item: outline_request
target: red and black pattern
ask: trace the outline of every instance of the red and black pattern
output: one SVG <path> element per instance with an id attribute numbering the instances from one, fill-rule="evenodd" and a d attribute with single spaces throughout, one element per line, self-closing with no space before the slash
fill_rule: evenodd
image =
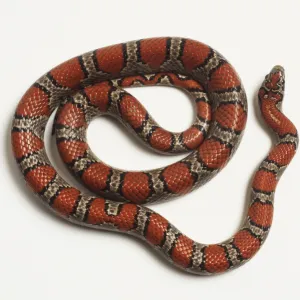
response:
<path id="1" fill-rule="evenodd" d="M 206 136 L 211 122 L 211 104 L 203 87 L 196 81 L 186 76 L 172 73 L 161 73 L 157 74 L 132 76 L 110 81 L 104 81 L 99 84 L 86 87 L 70 97 L 69 101 L 62 103 L 57 113 L 55 127 L 57 135 L 57 143 L 59 151 L 64 161 L 89 189 L 102 196 L 114 194 L 119 199 L 139 204 L 178 194 L 187 193 L 193 186 L 198 177 L 198 173 L 191 170 L 192 161 L 188 163 L 188 157 L 184 162 L 176 163 L 168 167 L 146 172 L 130 172 L 111 168 L 94 156 L 86 141 L 86 130 L 89 122 L 97 115 L 106 113 L 114 116 L 137 134 L 139 138 L 156 151 L 172 153 L 178 153 L 198 149 Z M 196 119 L 190 128 L 181 133 L 174 133 L 166 131 L 157 124 L 147 112 L 145 108 L 132 96 L 121 88 L 125 87 L 140 86 L 143 85 L 161 85 L 176 86 L 183 89 L 191 95 L 195 102 L 197 113 Z M 119 180 L 112 185 L 112 174 Z M 224 126 L 216 118 L 215 123 Z M 228 104 L 229 110 L 233 104 Z M 163 188 L 157 189 L 158 184 Z M 80 165 L 83 160 L 84 164 Z"/>
<path id="2" fill-rule="evenodd" d="M 267 76 L 259 92 L 259 102 L 263 117 L 278 138 L 278 142 L 272 149 L 255 174 L 252 185 L 252 194 L 246 219 L 240 230 L 231 238 L 219 244 L 209 245 L 200 244 L 185 236 L 164 218 L 141 204 L 186 193 L 209 180 L 226 165 L 240 142 L 247 118 L 247 103 L 245 93 L 237 74 L 231 65 L 216 51 L 204 44 L 191 40 L 179 38 L 154 38 L 116 45 L 96 50 L 74 58 L 54 68 L 30 87 L 21 100 L 16 110 L 12 131 L 12 141 L 14 154 L 27 183 L 47 204 L 50 208 L 63 217 L 75 223 L 96 228 L 107 228 L 132 234 L 138 236 L 163 253 L 167 259 L 184 270 L 199 274 L 210 274 L 219 273 L 239 266 L 250 259 L 259 249 L 267 236 L 272 222 L 274 193 L 280 176 L 295 154 L 298 142 L 297 129 L 281 112 L 284 88 L 284 70 L 276 66 Z M 120 120 L 144 142 L 156 151 L 176 153 L 191 151 L 187 158 L 166 167 L 145 172 L 135 172 L 113 169 L 94 156 L 86 141 L 86 131 L 91 119 L 100 114 L 110 114 Z M 197 116 L 191 127 L 182 133 L 168 132 L 158 125 L 139 102 L 122 88 L 158 84 L 175 86 L 187 91 L 195 102 Z M 102 197 L 87 196 L 64 181 L 52 166 L 45 152 L 43 137 L 46 123 L 54 109 L 59 106 L 55 124 L 58 149 L 64 161 L 89 189 Z M 123 202 L 107 201 L 103 196 L 117 198 Z"/>

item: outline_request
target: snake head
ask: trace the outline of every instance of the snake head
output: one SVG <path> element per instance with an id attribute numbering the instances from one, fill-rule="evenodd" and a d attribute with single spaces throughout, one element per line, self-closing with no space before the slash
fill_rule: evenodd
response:
<path id="1" fill-rule="evenodd" d="M 266 88 L 274 92 L 282 92 L 284 91 L 285 77 L 284 72 L 284 68 L 280 66 L 275 66 L 268 75 L 267 75 L 264 83 Z"/>
<path id="2" fill-rule="evenodd" d="M 261 101 L 264 99 L 268 99 L 273 100 L 277 102 L 282 100 L 283 98 L 285 83 L 285 75 L 284 68 L 278 65 L 274 67 L 273 68 L 270 73 L 266 75 L 265 79 L 259 91 L 259 100 Z"/>

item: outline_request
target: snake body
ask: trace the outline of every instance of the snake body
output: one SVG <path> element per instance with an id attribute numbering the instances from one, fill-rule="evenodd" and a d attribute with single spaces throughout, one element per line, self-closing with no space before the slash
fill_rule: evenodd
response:
<path id="1" fill-rule="evenodd" d="M 238 75 L 224 57 L 207 45 L 193 40 L 178 38 L 152 38 L 105 47 L 71 59 L 54 68 L 36 81 L 27 91 L 17 106 L 12 126 L 12 144 L 15 157 L 27 183 L 51 210 L 71 222 L 99 229 L 108 229 L 132 234 L 146 241 L 169 261 L 180 268 L 196 274 L 206 275 L 224 272 L 241 265 L 254 256 L 267 237 L 272 222 L 274 193 L 280 176 L 295 154 L 298 142 L 297 131 L 294 125 L 281 111 L 284 89 L 284 69 L 278 65 L 266 76 L 258 95 L 262 116 L 277 138 L 277 142 L 259 167 L 253 179 L 251 197 L 244 223 L 234 236 L 219 244 L 206 245 L 194 241 L 182 233 L 164 218 L 142 204 L 184 194 L 208 181 L 225 166 L 239 145 L 247 119 L 247 104 L 246 95 Z M 190 152 L 184 159 L 163 168 L 141 172 L 126 171 L 113 168 L 102 162 L 91 152 L 86 140 L 86 130 L 91 120 L 99 114 L 112 114 L 144 142 L 156 151 L 171 153 Z M 122 88 L 158 84 L 173 86 L 184 89 L 195 102 L 196 117 L 191 127 L 182 133 L 172 133 L 160 127 L 137 100 Z M 100 195 L 99 197 L 84 194 L 61 178 L 49 161 L 45 150 L 43 138 L 46 124 L 51 114 L 59 106 L 55 121 L 55 130 L 59 152 L 71 171 L 93 192 Z"/>

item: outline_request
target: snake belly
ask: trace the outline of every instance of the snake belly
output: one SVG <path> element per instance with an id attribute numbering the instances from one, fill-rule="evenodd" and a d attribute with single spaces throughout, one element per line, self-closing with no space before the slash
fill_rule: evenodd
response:
<path id="1" fill-rule="evenodd" d="M 223 56 L 209 46 L 193 40 L 181 38 L 151 38 L 102 48 L 71 59 L 54 68 L 36 81 L 27 91 L 17 106 L 12 126 L 12 144 L 15 157 L 27 183 L 49 208 L 62 217 L 74 223 L 98 229 L 107 229 L 131 234 L 141 238 L 158 251 L 170 262 L 183 270 L 202 275 L 216 274 L 240 266 L 254 256 L 265 240 L 269 232 L 273 215 L 274 192 L 280 176 L 295 154 L 298 142 L 297 129 L 281 111 L 284 89 L 284 69 L 278 65 L 266 76 L 258 95 L 261 112 L 267 124 L 273 131 L 277 141 L 255 174 L 252 184 L 252 192 L 245 221 L 236 234 L 223 243 L 207 245 L 194 241 L 182 233 L 164 218 L 143 204 L 184 194 L 205 183 L 218 173 L 227 163 L 239 145 L 247 120 L 247 104 L 246 95 L 239 77 L 234 69 Z M 91 120 L 100 114 L 108 114 L 117 118 L 139 138 L 155 151 L 170 153 L 190 152 L 184 159 L 162 168 L 146 171 L 126 171 L 113 168 L 98 159 L 87 145 L 86 130 Z M 196 117 L 191 127 L 180 133 L 172 133 L 160 127 L 141 104 L 123 88 L 143 85 L 171 85 L 185 90 L 195 102 Z M 91 191 L 101 196 L 88 195 L 69 185 L 57 172 L 51 164 L 46 153 L 43 139 L 46 125 L 51 114 L 59 106 L 55 121 L 55 130 L 59 152 L 70 169 Z"/>

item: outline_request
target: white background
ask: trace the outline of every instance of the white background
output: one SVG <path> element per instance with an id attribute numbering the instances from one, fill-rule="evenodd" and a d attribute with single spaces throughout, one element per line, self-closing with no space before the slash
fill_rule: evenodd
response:
<path id="1" fill-rule="evenodd" d="M 297 0 L 273 1 L 235 1 L 231 0 L 209 1 L 192 0 L 108 1 L 2 0 L 0 4 L 0 28 L 1 46 L 0 50 L 1 114 L 1 170 L 0 175 L 1 195 L 0 238 L 0 298 L 5 300 L 16 299 L 132 299 L 266 299 L 296 299 L 300 291 L 299 281 L 300 217 L 299 180 L 300 154 L 296 157 L 282 178 L 277 190 L 274 223 L 267 241 L 257 255 L 243 267 L 222 275 L 205 278 L 183 273 L 172 267 L 141 242 L 124 235 L 81 228 L 61 220 L 48 212 L 26 187 L 11 155 L 10 140 L 10 125 L 14 110 L 22 94 L 39 76 L 65 60 L 90 50 L 116 43 L 153 36 L 178 36 L 192 38 L 206 43 L 218 50 L 234 65 L 241 77 L 248 94 L 249 106 L 249 117 L 245 134 L 241 146 L 228 166 L 206 186 L 188 195 L 163 204 L 156 204 L 151 207 L 167 218 L 187 235 L 198 241 L 209 243 L 219 242 L 231 236 L 240 226 L 253 172 L 271 147 L 271 139 L 261 120 L 257 107 L 256 92 L 265 75 L 276 64 L 282 64 L 286 70 L 286 94 L 284 110 L 300 129 L 299 62 L 300 45 L 298 32 L 300 27 L 299 12 L 300 6 Z M 107 118 L 100 118 L 92 122 L 88 134 L 91 147 L 100 158 L 116 167 L 135 170 L 155 168 L 176 161 L 179 157 L 167 157 L 154 154 L 138 143 L 118 124 Z M 160 124 L 167 129 L 177 131 L 186 129 L 192 122 L 193 108 L 186 96 L 175 89 L 165 88 L 143 88 L 129 90 L 141 101 Z M 67 180 L 74 183 L 64 167 L 56 160 L 56 165 Z M 51 147 L 51 157 L 57 156 L 56 149 Z"/>

